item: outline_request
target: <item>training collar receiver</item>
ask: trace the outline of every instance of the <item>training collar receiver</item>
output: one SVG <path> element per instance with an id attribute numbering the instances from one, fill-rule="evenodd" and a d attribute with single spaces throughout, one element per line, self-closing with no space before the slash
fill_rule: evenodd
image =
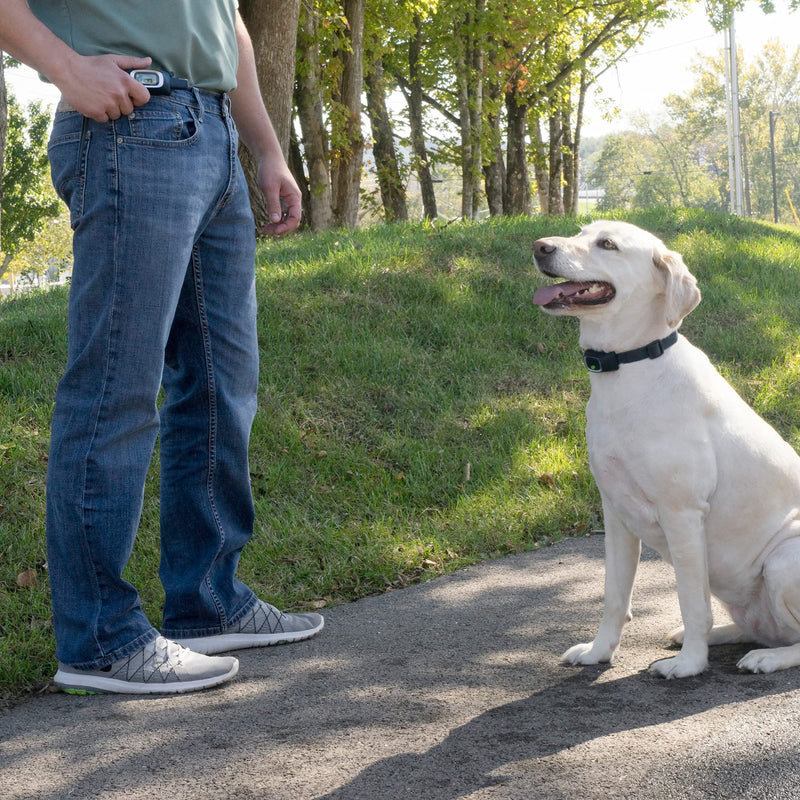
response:
<path id="1" fill-rule="evenodd" d="M 636 362 L 641 360 L 658 358 L 670 347 L 678 341 L 678 331 L 674 331 L 669 335 L 662 339 L 651 342 L 645 346 L 620 353 L 591 350 L 584 351 L 583 360 L 586 367 L 589 371 L 594 373 L 615 371 L 619 369 L 620 364 Z"/>
<path id="2" fill-rule="evenodd" d="M 176 78 L 167 73 L 153 69 L 133 69 L 128 71 L 132 78 L 148 89 L 151 95 L 170 95 L 174 90 L 181 89 L 187 89 L 191 88 L 189 82 L 183 79 Z"/>

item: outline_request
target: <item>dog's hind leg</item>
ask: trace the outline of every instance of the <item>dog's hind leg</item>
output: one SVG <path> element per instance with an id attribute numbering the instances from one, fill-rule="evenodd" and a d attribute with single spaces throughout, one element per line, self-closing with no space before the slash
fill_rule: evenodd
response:
<path id="1" fill-rule="evenodd" d="M 800 665 L 800 644 L 790 645 L 790 646 L 752 650 L 739 661 L 737 666 L 740 670 L 758 673 L 769 673 Z"/>
<path id="2" fill-rule="evenodd" d="M 748 636 L 736 623 L 731 622 L 714 626 L 709 633 L 707 642 L 709 646 L 724 645 L 752 641 L 752 637 Z M 680 626 L 668 633 L 667 637 L 672 644 L 678 645 L 682 645 L 684 640 L 684 626 Z"/>
<path id="3" fill-rule="evenodd" d="M 738 662 L 739 669 L 757 673 L 768 673 L 800 665 L 800 538 L 793 538 L 784 542 L 770 555 L 764 566 L 763 606 L 768 605 L 770 618 L 762 627 L 771 629 L 769 638 L 783 640 L 787 646 L 752 650 Z M 754 631 L 758 631 L 759 619 L 753 619 Z M 761 614 L 766 617 L 769 613 L 764 609 Z M 760 612 L 754 609 L 756 616 Z"/>

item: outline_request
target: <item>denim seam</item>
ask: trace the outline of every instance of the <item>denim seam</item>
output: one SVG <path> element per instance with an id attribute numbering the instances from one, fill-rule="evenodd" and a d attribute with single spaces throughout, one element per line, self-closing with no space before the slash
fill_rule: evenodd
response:
<path id="1" fill-rule="evenodd" d="M 225 535 L 217 508 L 214 487 L 216 475 L 216 447 L 217 425 L 216 391 L 209 329 L 206 313 L 202 282 L 202 271 L 197 246 L 192 251 L 191 263 L 193 274 L 198 317 L 198 324 L 203 344 L 203 354 L 205 361 L 209 411 L 208 446 L 208 457 L 206 487 L 210 509 L 217 527 L 219 538 L 217 553 L 212 564 L 212 568 L 224 546 Z M 205 585 L 216 607 L 220 620 L 220 624 L 223 630 L 227 623 L 225 610 L 213 587 L 210 572 L 205 576 Z"/>
<path id="2" fill-rule="evenodd" d="M 231 202 L 237 191 L 238 157 L 238 133 L 234 122 L 230 112 L 230 100 L 227 98 L 223 101 L 225 110 L 224 120 L 228 134 L 229 149 L 228 158 L 228 182 L 214 209 L 215 214 Z"/>
<path id="3" fill-rule="evenodd" d="M 92 662 L 85 662 L 68 665 L 76 669 L 83 670 L 96 670 L 101 669 L 135 653 L 157 638 L 159 634 L 157 630 L 153 629 L 152 630 L 142 634 L 134 640 L 97 660 Z"/>
<path id="4" fill-rule="evenodd" d="M 219 635 L 226 633 L 230 628 L 241 621 L 254 611 L 260 600 L 255 593 L 251 592 L 250 596 L 241 608 L 237 610 L 228 618 L 226 617 L 225 623 L 221 627 L 187 628 L 163 629 L 162 635 L 171 640 L 177 640 Z"/>
<path id="5" fill-rule="evenodd" d="M 92 579 L 97 595 L 97 601 L 92 626 L 92 635 L 96 643 L 98 651 L 103 652 L 103 648 L 97 634 L 98 623 L 102 609 L 102 586 L 98 575 L 97 566 L 91 558 L 91 550 L 88 546 L 87 500 L 86 496 L 90 458 L 95 444 L 97 432 L 101 419 L 108 386 L 114 322 L 116 315 L 118 276 L 118 239 L 119 221 L 118 183 L 119 175 L 116 146 L 112 144 L 112 159 L 113 193 L 115 212 L 115 228 L 113 254 L 114 291 L 109 310 L 109 317 L 105 348 L 105 371 L 94 417 L 94 426 L 83 463 L 81 495 L 81 520 L 84 546 L 89 554 L 89 559 L 92 563 Z"/>
<path id="6" fill-rule="evenodd" d="M 92 134 L 87 128 L 85 120 L 81 135 L 79 156 L 78 173 L 78 179 L 79 201 L 74 220 L 72 223 L 75 227 L 83 215 L 85 204 L 85 199 L 87 180 L 87 167 Z"/>

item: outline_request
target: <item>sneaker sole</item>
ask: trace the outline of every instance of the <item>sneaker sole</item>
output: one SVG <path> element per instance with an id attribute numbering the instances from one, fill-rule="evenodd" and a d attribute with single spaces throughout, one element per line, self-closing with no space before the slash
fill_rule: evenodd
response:
<path id="1" fill-rule="evenodd" d="M 314 628 L 301 631 L 276 633 L 272 634 L 248 634 L 244 633 L 228 634 L 220 634 L 212 636 L 187 639 L 176 638 L 171 640 L 195 652 L 205 655 L 210 655 L 242 649 L 287 644 L 305 640 L 313 637 L 324 628 L 324 617 L 319 625 Z"/>
<path id="2" fill-rule="evenodd" d="M 125 681 L 91 674 L 84 676 L 64 672 L 59 669 L 52 682 L 66 693 L 79 695 L 98 694 L 133 694 L 137 695 L 158 694 L 174 694 L 187 693 L 217 686 L 235 677 L 240 666 L 237 660 L 230 670 L 224 674 L 203 679 L 157 683 L 146 683 Z"/>

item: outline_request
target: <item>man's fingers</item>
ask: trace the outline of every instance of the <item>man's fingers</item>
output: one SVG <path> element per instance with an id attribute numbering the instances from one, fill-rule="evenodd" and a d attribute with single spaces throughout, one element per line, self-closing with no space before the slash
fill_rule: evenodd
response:
<path id="1" fill-rule="evenodd" d="M 133 106 L 140 106 L 146 104 L 150 98 L 150 94 L 147 88 L 130 76 L 126 81 L 127 96 L 130 97 Z M 152 59 L 148 58 L 139 58 L 120 56 L 114 56 L 114 60 L 119 68 L 126 71 L 136 69 L 146 69 L 152 63 Z M 133 109 L 126 111 L 120 105 L 120 109 L 123 114 L 129 114 Z"/>
<path id="2" fill-rule="evenodd" d="M 290 196 L 280 198 L 280 206 L 272 205 L 268 206 L 269 223 L 264 226 L 263 233 L 273 235 L 279 235 L 293 231 L 299 226 L 302 212 L 300 198 L 290 194 Z"/>
<path id="3" fill-rule="evenodd" d="M 134 69 L 141 69 L 149 67 L 152 62 L 152 59 L 148 57 L 135 57 L 122 55 L 112 54 L 111 58 L 120 68 L 125 70 Z"/>
<path id="4" fill-rule="evenodd" d="M 135 106 L 141 106 L 150 101 L 150 94 L 146 87 L 131 77 L 126 70 L 148 68 L 152 59 L 110 54 L 101 56 L 80 57 L 72 74 L 73 79 L 70 84 L 60 86 L 65 99 L 70 105 L 81 113 L 99 122 L 105 122 L 130 114 Z"/>

